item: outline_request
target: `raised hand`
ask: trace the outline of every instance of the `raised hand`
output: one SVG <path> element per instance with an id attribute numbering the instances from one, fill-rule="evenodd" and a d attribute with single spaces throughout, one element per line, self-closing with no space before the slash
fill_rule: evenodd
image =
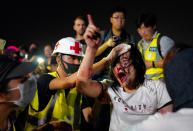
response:
<path id="1" fill-rule="evenodd" d="M 104 44 L 106 43 L 108 46 L 109 47 L 114 47 L 116 43 L 113 41 L 113 38 L 109 38 Z"/>
<path id="2" fill-rule="evenodd" d="M 125 53 L 129 50 L 130 50 L 131 46 L 127 44 L 121 43 L 123 44 L 120 44 L 113 48 L 109 54 L 106 58 L 108 61 L 112 63 L 117 57 Z"/>
<path id="3" fill-rule="evenodd" d="M 98 27 L 96 27 L 94 23 L 91 15 L 87 15 L 88 21 L 88 25 L 86 30 L 84 34 L 84 39 L 87 44 L 88 47 L 97 48 L 99 47 L 100 43 L 100 35 L 99 31 L 100 31 Z"/>
<path id="4" fill-rule="evenodd" d="M 117 39 L 118 41 L 118 37 L 116 36 L 111 37 L 113 38 L 109 38 L 111 39 L 109 43 L 108 44 L 109 47 L 114 47 L 116 44 Z"/>

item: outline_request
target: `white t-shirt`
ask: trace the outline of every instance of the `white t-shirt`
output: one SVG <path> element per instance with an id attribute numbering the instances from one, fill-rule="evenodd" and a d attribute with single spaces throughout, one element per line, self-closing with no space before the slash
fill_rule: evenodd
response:
<path id="1" fill-rule="evenodd" d="M 171 99 L 166 89 L 165 85 L 162 81 L 158 80 L 145 80 L 143 85 L 142 85 L 138 88 L 136 92 L 132 93 L 128 93 L 124 92 L 122 87 L 118 87 L 114 89 L 110 87 L 107 90 L 112 102 L 113 106 L 109 131 L 120 131 L 133 125 L 143 121 L 143 120 L 147 119 L 149 115 L 153 114 L 160 108 L 166 104 L 171 101 Z"/>
<path id="2" fill-rule="evenodd" d="M 193 109 L 189 108 L 185 108 L 178 111 L 179 112 L 171 113 L 167 113 L 163 115 L 159 113 L 155 113 L 157 114 L 151 116 L 146 120 L 141 123 L 136 125 L 131 128 L 123 130 L 124 131 L 192 131 L 193 129 Z"/>

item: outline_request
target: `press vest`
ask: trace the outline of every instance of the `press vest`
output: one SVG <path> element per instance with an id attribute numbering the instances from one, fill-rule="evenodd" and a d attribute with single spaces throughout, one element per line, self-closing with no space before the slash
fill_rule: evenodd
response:
<path id="1" fill-rule="evenodd" d="M 50 121 L 55 120 L 64 121 L 70 124 L 72 127 L 74 131 L 76 130 L 80 130 L 80 118 L 82 98 L 81 94 L 77 92 L 76 88 L 71 88 L 66 98 L 65 94 L 65 90 L 63 89 L 57 90 L 57 92 L 53 95 L 52 95 L 50 100 L 47 105 L 42 111 L 38 111 L 39 107 L 39 103 L 40 105 L 38 98 L 38 90 L 36 90 L 36 94 L 34 98 L 29 107 L 28 114 L 28 118 L 27 122 L 25 126 L 25 131 L 30 131 L 36 128 L 41 125 L 45 124 Z M 49 73 L 49 74 L 55 77 L 58 77 L 58 74 L 55 72 Z"/>
<path id="2" fill-rule="evenodd" d="M 143 45 L 143 40 L 139 41 L 138 46 L 138 48 L 142 54 L 144 61 L 153 61 L 151 62 L 155 61 L 154 62 L 159 60 L 162 59 L 160 52 L 159 54 L 158 44 L 160 36 L 160 33 L 157 33 L 157 34 L 153 39 L 146 49 L 145 51 L 143 47 L 142 43 Z M 153 68 L 153 67 L 148 69 L 147 68 L 145 75 L 146 73 L 146 77 L 149 79 L 156 80 L 164 77 L 163 74 L 163 68 L 159 68 L 157 67 Z"/>

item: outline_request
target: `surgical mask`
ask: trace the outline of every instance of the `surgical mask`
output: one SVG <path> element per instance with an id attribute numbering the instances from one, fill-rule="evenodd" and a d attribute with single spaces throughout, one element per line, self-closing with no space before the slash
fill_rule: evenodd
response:
<path id="1" fill-rule="evenodd" d="M 78 71 L 80 65 L 78 64 L 71 64 L 64 61 L 62 62 L 64 63 L 69 67 L 67 68 L 66 69 L 64 65 L 64 68 L 65 72 L 69 75 L 70 75 L 76 72 L 77 71 Z"/>
<path id="2" fill-rule="evenodd" d="M 9 102 L 13 102 L 16 105 L 20 107 L 24 108 L 31 102 L 35 95 L 36 91 L 36 79 L 33 77 L 31 77 L 23 83 L 18 85 L 17 87 L 9 90 L 9 91 L 18 90 L 19 90 L 20 94 L 20 98 L 17 100 L 13 100 Z"/>

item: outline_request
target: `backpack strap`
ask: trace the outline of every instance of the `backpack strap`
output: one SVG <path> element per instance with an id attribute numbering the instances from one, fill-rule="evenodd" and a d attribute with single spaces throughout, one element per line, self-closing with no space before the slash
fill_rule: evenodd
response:
<path id="1" fill-rule="evenodd" d="M 164 58 L 161 52 L 160 41 L 162 37 L 163 36 L 165 35 L 161 34 L 158 36 L 157 43 L 157 45 L 159 54 L 163 60 L 163 58 Z"/>

